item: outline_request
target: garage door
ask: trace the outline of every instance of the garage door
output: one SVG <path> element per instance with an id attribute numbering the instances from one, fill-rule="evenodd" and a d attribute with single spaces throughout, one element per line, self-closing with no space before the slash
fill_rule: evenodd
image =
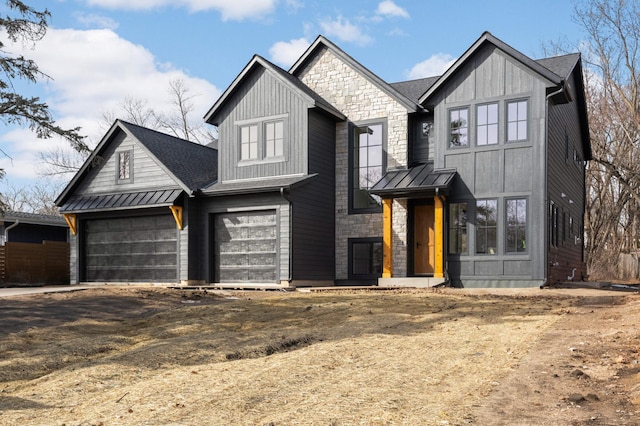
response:
<path id="1" fill-rule="evenodd" d="M 217 282 L 237 282 L 274 283 L 277 279 L 277 239 L 276 214 L 274 210 L 264 211 L 217 214 L 214 221 L 215 238 L 215 264 L 216 274 L 215 278 Z"/>
<path id="2" fill-rule="evenodd" d="M 173 218 L 170 214 L 153 216 L 91 220 L 85 221 L 85 281 L 128 282 L 177 282 L 177 229 Z"/>

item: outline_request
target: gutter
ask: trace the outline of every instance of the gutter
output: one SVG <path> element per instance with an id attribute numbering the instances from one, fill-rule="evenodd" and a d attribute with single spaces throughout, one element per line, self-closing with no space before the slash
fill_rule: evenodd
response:
<path id="1" fill-rule="evenodd" d="M 293 214 L 292 215 L 293 204 L 289 197 L 284 191 L 289 188 L 285 187 L 280 187 L 280 194 L 284 200 L 288 203 L 290 211 L 289 212 L 289 222 L 288 220 L 290 246 L 288 252 L 288 274 L 287 281 L 291 286 L 292 280 L 292 246 L 293 238 L 292 240 L 293 230 L 292 222 Z"/>
<path id="2" fill-rule="evenodd" d="M 5 245 L 7 241 L 8 243 L 8 231 L 18 226 L 20 222 L 19 219 L 16 219 L 14 223 L 4 229 L 4 239 Z"/>

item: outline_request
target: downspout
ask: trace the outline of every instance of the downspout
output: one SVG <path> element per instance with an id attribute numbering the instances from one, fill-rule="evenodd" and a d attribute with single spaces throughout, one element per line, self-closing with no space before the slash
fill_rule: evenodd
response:
<path id="1" fill-rule="evenodd" d="M 4 243 L 6 244 L 8 241 L 8 231 L 18 226 L 20 222 L 19 219 L 16 219 L 15 222 L 4 229 Z"/>
<path id="2" fill-rule="evenodd" d="M 545 111 L 544 160 L 544 165 L 545 169 L 543 174 L 544 202 L 544 216 L 546 225 L 544 235 L 544 275 L 543 282 L 540 288 L 546 287 L 548 283 L 549 271 L 548 272 L 549 265 L 548 261 L 549 247 L 549 229 L 550 223 L 548 223 L 549 219 L 548 209 L 549 203 L 548 172 L 548 164 L 549 122 L 549 104 L 550 98 L 564 91 L 565 89 L 563 81 L 559 89 L 546 95 L 545 100 Z"/>
<path id="3" fill-rule="evenodd" d="M 280 194 L 283 199 L 289 204 L 289 224 L 288 222 L 289 230 L 289 236 L 290 246 L 288 252 L 288 274 L 287 281 L 290 285 L 292 281 L 292 251 L 293 253 L 292 247 L 293 237 L 292 239 L 293 234 L 292 223 L 293 214 L 292 209 L 292 203 L 285 192 L 285 187 L 280 187 Z"/>

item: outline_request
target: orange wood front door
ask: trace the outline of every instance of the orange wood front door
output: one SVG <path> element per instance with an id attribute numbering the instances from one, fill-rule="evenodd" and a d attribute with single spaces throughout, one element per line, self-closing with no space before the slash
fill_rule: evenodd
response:
<path id="1" fill-rule="evenodd" d="M 433 274 L 435 263 L 435 245 L 434 216 L 435 210 L 433 205 L 418 205 L 414 207 L 414 272 L 416 275 L 425 274 Z"/>

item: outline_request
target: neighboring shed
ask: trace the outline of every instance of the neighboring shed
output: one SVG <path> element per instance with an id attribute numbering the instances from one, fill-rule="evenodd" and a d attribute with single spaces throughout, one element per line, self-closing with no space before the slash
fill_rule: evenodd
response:
<path id="1" fill-rule="evenodd" d="M 0 216 L 0 282 L 7 285 L 59 284 L 69 284 L 69 258 L 68 227 L 62 216 L 8 211 Z"/>

